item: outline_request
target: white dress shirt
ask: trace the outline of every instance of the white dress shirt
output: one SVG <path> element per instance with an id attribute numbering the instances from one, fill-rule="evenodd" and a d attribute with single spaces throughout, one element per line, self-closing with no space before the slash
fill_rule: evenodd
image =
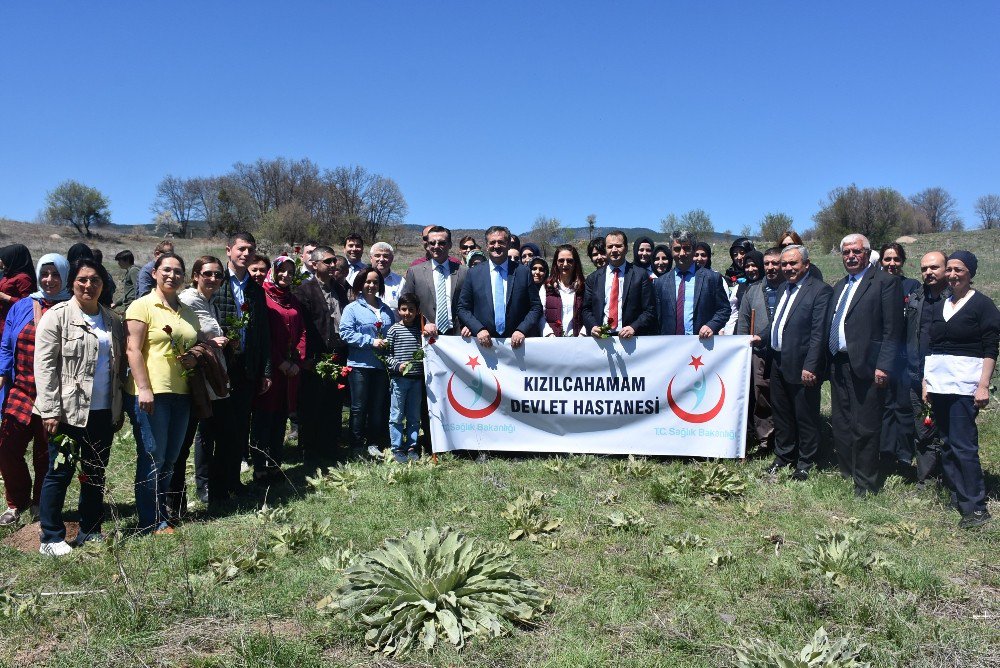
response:
<path id="1" fill-rule="evenodd" d="M 384 277 L 385 292 L 382 301 L 394 311 L 398 306 L 398 299 L 403 287 L 403 277 L 394 272 L 390 271 L 388 275 Z"/>
<path id="2" fill-rule="evenodd" d="M 513 272 L 511 269 L 509 261 L 505 261 L 499 265 L 493 263 L 491 258 L 489 261 L 490 275 L 491 298 L 496 292 L 496 283 L 500 275 L 504 275 L 504 283 L 503 290 L 505 305 L 507 301 L 509 287 Z M 500 272 L 496 271 L 499 266 Z"/>
<path id="3" fill-rule="evenodd" d="M 838 330 L 838 351 L 843 352 L 847 351 L 847 346 L 845 330 L 846 316 L 857 290 L 857 289 L 871 265 L 866 265 L 862 271 L 853 277 L 853 282 L 849 277 L 844 289 L 850 291 L 843 308 L 843 314 L 840 320 Z M 833 305 L 835 310 L 843 297 L 844 293 L 843 290 L 838 296 Z M 832 315 L 836 318 L 836 309 Z"/>
<path id="4" fill-rule="evenodd" d="M 772 324 L 773 330 L 776 336 L 772 336 L 771 345 L 773 350 L 780 352 L 783 335 L 783 330 L 793 306 L 795 300 L 801 289 L 801 285 L 797 284 L 786 284 L 782 291 L 782 295 L 776 308 L 775 315 L 781 314 L 780 320 Z M 803 280 L 809 280 L 804 277 Z M 795 290 L 791 290 L 794 286 Z"/>
<path id="5" fill-rule="evenodd" d="M 563 336 L 576 336 L 577 323 L 573 319 L 576 296 L 576 292 L 571 286 L 567 287 L 561 281 L 557 282 L 561 303 L 561 321 L 563 329 Z M 543 314 L 546 305 L 547 297 L 546 287 L 544 285 L 540 287 L 540 298 L 543 308 Z M 554 331 L 546 319 L 543 328 L 542 336 L 547 336 L 554 335 Z"/>
<path id="6" fill-rule="evenodd" d="M 610 309 L 610 298 L 612 286 L 614 266 L 608 264 L 605 269 L 606 273 L 605 280 L 605 291 L 604 324 L 608 321 Z M 617 310 L 620 322 L 623 310 L 624 282 L 630 264 L 626 261 L 617 268 L 619 272 L 619 282 L 618 305 Z M 612 329 L 622 329 L 622 323 L 617 321 Z"/>
<path id="7" fill-rule="evenodd" d="M 436 296 L 439 283 L 443 280 L 445 283 L 445 289 L 447 297 L 447 302 L 444 306 L 445 310 L 448 314 L 451 322 L 455 322 L 452 312 L 452 285 L 450 279 L 451 274 L 449 260 L 444 263 L 439 263 L 432 258 L 430 261 L 432 269 L 434 293 Z M 436 305 L 436 312 L 440 311 L 441 305 Z"/>

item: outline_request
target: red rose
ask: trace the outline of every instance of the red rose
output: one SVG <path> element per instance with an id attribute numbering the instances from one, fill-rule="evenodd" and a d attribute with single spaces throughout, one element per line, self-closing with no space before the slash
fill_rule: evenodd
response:
<path id="1" fill-rule="evenodd" d="M 86 473 L 81 473 L 78 475 L 78 479 L 81 484 L 85 484 L 89 482 L 89 477 Z"/>
<path id="2" fill-rule="evenodd" d="M 250 310 L 250 306 L 248 302 L 245 302 L 240 305 L 240 310 L 245 313 L 246 312 Z"/>
<path id="3" fill-rule="evenodd" d="M 346 385 L 342 383 L 341 383 L 337 385 L 337 389 L 340 390 L 344 390 L 346 387 Z"/>
<path id="4" fill-rule="evenodd" d="M 933 420 L 931 416 L 926 416 L 923 422 L 924 426 L 928 427 L 932 427 L 934 424 Z"/>
<path id="5" fill-rule="evenodd" d="M 346 377 L 350 372 L 350 368 L 348 367 L 342 367 L 341 369 L 340 376 L 342 377 Z"/>
<path id="6" fill-rule="evenodd" d="M 332 354 L 331 359 L 334 363 L 336 363 L 340 361 L 340 356 L 337 354 Z"/>
<path id="7" fill-rule="evenodd" d="M 437 338 L 435 337 L 430 337 L 428 340 L 428 345 L 434 345 L 436 342 Z"/>
<path id="8" fill-rule="evenodd" d="M 382 321 L 379 320 L 374 323 L 374 325 L 377 331 L 380 331 L 383 325 Z"/>
<path id="9" fill-rule="evenodd" d="M 172 329 L 169 325 L 165 325 L 162 329 L 168 336 L 172 335 Z"/>
<path id="10" fill-rule="evenodd" d="M 609 328 L 614 328 L 615 326 L 615 321 L 613 318 L 609 318 L 608 320 L 608 324 Z"/>
<path id="11" fill-rule="evenodd" d="M 349 366 L 346 366 L 342 368 L 348 373 L 352 372 L 353 370 L 353 368 Z"/>

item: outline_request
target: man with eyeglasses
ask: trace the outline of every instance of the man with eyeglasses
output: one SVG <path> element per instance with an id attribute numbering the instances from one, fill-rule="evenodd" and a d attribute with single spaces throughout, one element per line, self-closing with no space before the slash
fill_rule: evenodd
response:
<path id="1" fill-rule="evenodd" d="M 340 317 L 349 302 L 346 287 L 341 283 L 347 272 L 347 259 L 335 255 L 333 249 L 327 246 L 317 246 L 310 255 L 314 274 L 313 280 L 303 281 L 294 292 L 301 305 L 306 326 L 306 357 L 312 369 L 327 354 L 339 355 L 341 364 L 346 364 L 347 348 L 339 334 Z M 308 466 L 320 465 L 325 458 L 340 459 L 344 451 L 340 447 L 344 393 L 338 389 L 340 379 L 323 379 L 310 371 L 302 374 L 298 408 L 299 438 L 304 460 Z"/>
<path id="2" fill-rule="evenodd" d="M 846 276 L 835 284 L 828 324 L 828 349 L 831 362 L 831 420 L 835 452 L 841 475 L 854 481 L 854 495 L 859 498 L 880 491 L 879 453 L 882 419 L 890 377 L 903 336 L 903 296 L 900 278 L 870 266 L 870 241 L 862 234 L 849 234 L 841 241 L 840 248 Z"/>
<path id="3" fill-rule="evenodd" d="M 429 231 L 437 225 L 432 225 L 424 226 L 421 236 L 422 242 L 425 252 L 424 256 L 411 261 L 410 268 L 429 261 L 432 255 L 430 250 L 427 244 Z M 448 256 L 448 260 L 456 262 L 462 262 L 459 258 Z"/>

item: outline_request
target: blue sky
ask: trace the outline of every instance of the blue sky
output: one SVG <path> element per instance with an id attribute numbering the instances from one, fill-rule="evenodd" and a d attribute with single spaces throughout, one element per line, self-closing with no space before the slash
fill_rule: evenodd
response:
<path id="1" fill-rule="evenodd" d="M 108 194 L 115 223 L 148 223 L 156 184 L 164 175 L 195 176 L 223 173 L 235 162 L 267 157 L 310 158 L 324 168 L 356 163 L 396 179 L 410 206 L 409 223 L 467 227 L 506 224 L 520 232 L 541 213 L 578 226 L 593 212 L 601 225 L 656 227 L 665 214 L 703 207 L 719 229 L 737 232 L 769 211 L 785 211 L 805 230 L 827 191 L 840 185 L 893 186 L 907 196 L 928 186 L 943 186 L 955 196 L 967 225 L 974 223 L 973 203 L 980 194 L 1000 193 L 1000 38 L 1000 2 L 655 2 L 505 2 L 200 2 L 8 2 L 0 5 L 0 216 L 31 221 L 42 208 L 46 191 L 72 177 Z"/>

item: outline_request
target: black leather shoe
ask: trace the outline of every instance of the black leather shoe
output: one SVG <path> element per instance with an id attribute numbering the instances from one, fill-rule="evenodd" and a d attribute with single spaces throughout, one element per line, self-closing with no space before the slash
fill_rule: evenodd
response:
<path id="1" fill-rule="evenodd" d="M 792 479 L 798 481 L 804 481 L 808 480 L 809 474 L 808 470 L 802 469 L 796 469 L 792 475 Z"/>
<path id="2" fill-rule="evenodd" d="M 197 489 L 197 497 L 199 501 L 205 504 L 209 504 L 209 492 L 207 487 Z"/>
<path id="3" fill-rule="evenodd" d="M 781 463 L 776 461 L 770 466 L 764 472 L 769 475 L 777 475 L 781 470 L 787 466 L 787 465 Z"/>
<path id="4" fill-rule="evenodd" d="M 990 520 L 991 516 L 989 512 L 985 510 L 983 511 L 973 511 L 975 512 L 963 516 L 958 525 L 961 529 L 968 529 L 980 527 L 984 525 Z"/>

